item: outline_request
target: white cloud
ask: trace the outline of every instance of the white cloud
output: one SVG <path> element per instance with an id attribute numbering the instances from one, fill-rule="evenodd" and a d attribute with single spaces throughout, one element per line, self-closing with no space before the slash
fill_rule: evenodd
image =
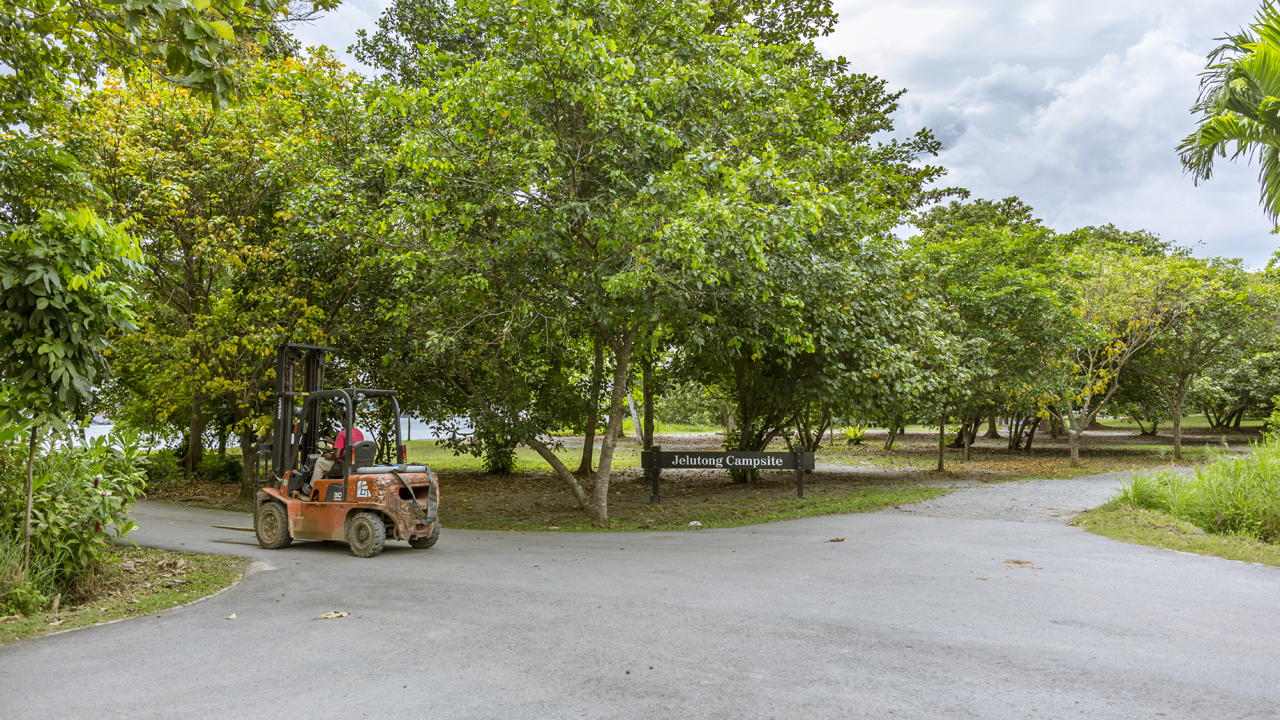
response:
<path id="1" fill-rule="evenodd" d="M 1040 0 L 1036 2 L 958 2 L 942 0 L 854 1 L 840 3 L 841 23 L 834 35 L 822 41 L 825 52 L 847 56 L 856 69 L 878 73 L 893 86 L 909 89 L 896 122 L 903 134 L 929 126 L 946 146 L 937 161 L 951 170 L 947 183 L 970 189 L 977 197 L 1021 196 L 1057 229 L 1112 223 L 1127 229 L 1145 228 L 1183 244 L 1205 243 L 1199 253 L 1242 257 L 1255 266 L 1264 263 L 1279 243 L 1257 204 L 1256 169 L 1241 165 L 1222 164 L 1212 181 L 1197 187 L 1182 172 L 1174 148 L 1194 127 L 1189 109 L 1195 98 L 1205 55 L 1215 44 L 1213 38 L 1246 24 L 1256 10 L 1255 2 L 1127 2 Z"/>
<path id="2" fill-rule="evenodd" d="M 1203 253 L 1242 257 L 1252 264 L 1262 265 L 1280 243 L 1259 208 L 1255 167 L 1223 163 L 1210 182 L 1197 187 L 1182 172 L 1173 148 L 1192 128 L 1191 106 L 1206 53 L 1215 45 L 1214 38 L 1247 24 L 1257 9 L 1255 0 L 836 0 L 841 17 L 836 33 L 820 42 L 827 54 L 847 56 L 856 70 L 880 75 L 893 87 L 909 89 L 896 122 L 905 134 L 929 126 L 946 145 L 938 161 L 951 170 L 946 182 L 970 189 L 977 197 L 998 198 L 1018 194 L 1057 229 L 1112 223 L 1126 229 L 1144 228 L 1186 244 L 1204 241 Z M 304 44 L 328 44 L 348 65 L 359 65 L 345 52 L 360 27 L 369 30 L 390 0 L 347 0 L 333 14 L 297 31 Z"/>

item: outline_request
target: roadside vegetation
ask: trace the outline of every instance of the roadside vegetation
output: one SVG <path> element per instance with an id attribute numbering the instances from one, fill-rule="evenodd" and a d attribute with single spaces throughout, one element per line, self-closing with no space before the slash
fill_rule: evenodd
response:
<path id="1" fill-rule="evenodd" d="M 135 527 L 128 513 L 146 489 L 146 474 L 152 467 L 135 433 L 123 431 L 85 441 L 65 433 L 48 435 L 32 457 L 32 497 L 29 546 L 25 543 L 26 507 L 25 477 L 31 427 L 0 423 L 0 643 L 60 630 L 161 611 L 217 591 L 232 583 L 242 570 L 244 560 L 129 547 L 128 533 Z"/>
<path id="2" fill-rule="evenodd" d="M 15 613 L 0 617 L 0 644 L 65 630 L 127 618 L 155 615 L 217 592 L 233 584 L 242 575 L 246 562 L 243 558 L 117 546 L 108 549 L 100 555 L 91 582 L 92 592 L 87 595 L 68 595 L 55 605 L 48 603 L 27 615 Z"/>
<path id="3" fill-rule="evenodd" d="M 29 428 L 0 424 L 0 615 L 30 614 L 49 606 L 56 597 L 69 604 L 90 600 L 96 596 L 104 552 L 134 527 L 127 512 L 145 487 L 141 453 L 135 438 L 122 434 L 117 448 L 102 438 L 79 446 L 46 447 L 34 457 L 29 545 L 23 529 L 27 526 L 26 495 L 21 480 L 25 478 Z"/>
<path id="4" fill-rule="evenodd" d="M 1115 498 L 1104 507 L 1082 514 L 1074 523 L 1096 533 L 1122 540 L 1207 555 L 1280 566 L 1280 433 L 1272 431 L 1251 445 L 1247 454 L 1231 454 L 1223 448 L 1206 447 L 1206 463 L 1190 468 L 1166 467 L 1135 472 L 1120 488 Z M 1280 413 L 1273 413 L 1268 424 L 1280 427 Z"/>
<path id="5" fill-rule="evenodd" d="M 1121 489 L 1116 501 L 1126 505 L 1162 512 L 1210 533 L 1247 536 L 1262 542 L 1275 543 L 1280 537 L 1280 439 L 1273 435 L 1253 447 L 1253 451 L 1243 456 L 1220 455 L 1192 472 L 1164 469 L 1136 473 Z"/>
<path id="6" fill-rule="evenodd" d="M 1113 501 L 1101 507 L 1083 513 L 1070 523 L 1090 532 L 1121 541 L 1190 553 L 1280 567 L 1280 545 L 1261 541 L 1245 535 L 1225 535 L 1208 533 L 1192 524 L 1164 512 L 1137 507 L 1120 501 Z"/>

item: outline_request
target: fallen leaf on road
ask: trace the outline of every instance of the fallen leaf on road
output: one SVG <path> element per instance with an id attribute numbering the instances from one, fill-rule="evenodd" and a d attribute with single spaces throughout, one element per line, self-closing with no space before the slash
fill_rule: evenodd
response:
<path id="1" fill-rule="evenodd" d="M 840 538 L 833 538 L 828 541 L 829 542 L 842 542 L 846 539 L 842 537 L 838 537 Z"/>
<path id="2" fill-rule="evenodd" d="M 231 620 L 236 619 L 237 615 L 233 613 L 225 618 L 226 619 Z"/>
<path id="3" fill-rule="evenodd" d="M 333 611 L 324 614 L 313 619 L 313 620 L 338 618 L 350 616 L 348 612 Z"/>

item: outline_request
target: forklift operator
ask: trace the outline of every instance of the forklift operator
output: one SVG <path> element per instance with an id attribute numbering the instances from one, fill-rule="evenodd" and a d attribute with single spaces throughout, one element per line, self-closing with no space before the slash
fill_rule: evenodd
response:
<path id="1" fill-rule="evenodd" d="M 340 434 L 335 441 L 333 438 L 326 437 L 322 438 L 322 442 L 333 445 L 333 450 L 325 453 L 317 460 L 311 479 L 312 486 L 320 479 L 341 459 L 343 449 L 350 445 L 364 441 L 364 433 L 358 428 L 353 427 L 349 430 Z"/>

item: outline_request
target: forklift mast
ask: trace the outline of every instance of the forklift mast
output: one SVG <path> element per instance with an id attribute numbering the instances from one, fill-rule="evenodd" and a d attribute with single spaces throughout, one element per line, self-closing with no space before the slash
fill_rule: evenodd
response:
<path id="1" fill-rule="evenodd" d="M 320 417 L 319 403 L 311 403 L 305 412 L 312 417 L 297 417 L 295 398 L 305 399 L 309 394 L 323 390 L 326 353 L 336 350 L 330 347 L 296 344 L 284 342 L 277 347 L 276 375 L 276 404 L 273 421 L 272 474 L 278 478 L 283 478 L 297 465 L 299 448 L 316 448 L 319 439 Z M 303 437 L 295 437 L 295 427 L 305 428 Z M 296 387 L 301 374 L 301 388 Z M 302 365 L 300 374 L 298 364 Z"/>

